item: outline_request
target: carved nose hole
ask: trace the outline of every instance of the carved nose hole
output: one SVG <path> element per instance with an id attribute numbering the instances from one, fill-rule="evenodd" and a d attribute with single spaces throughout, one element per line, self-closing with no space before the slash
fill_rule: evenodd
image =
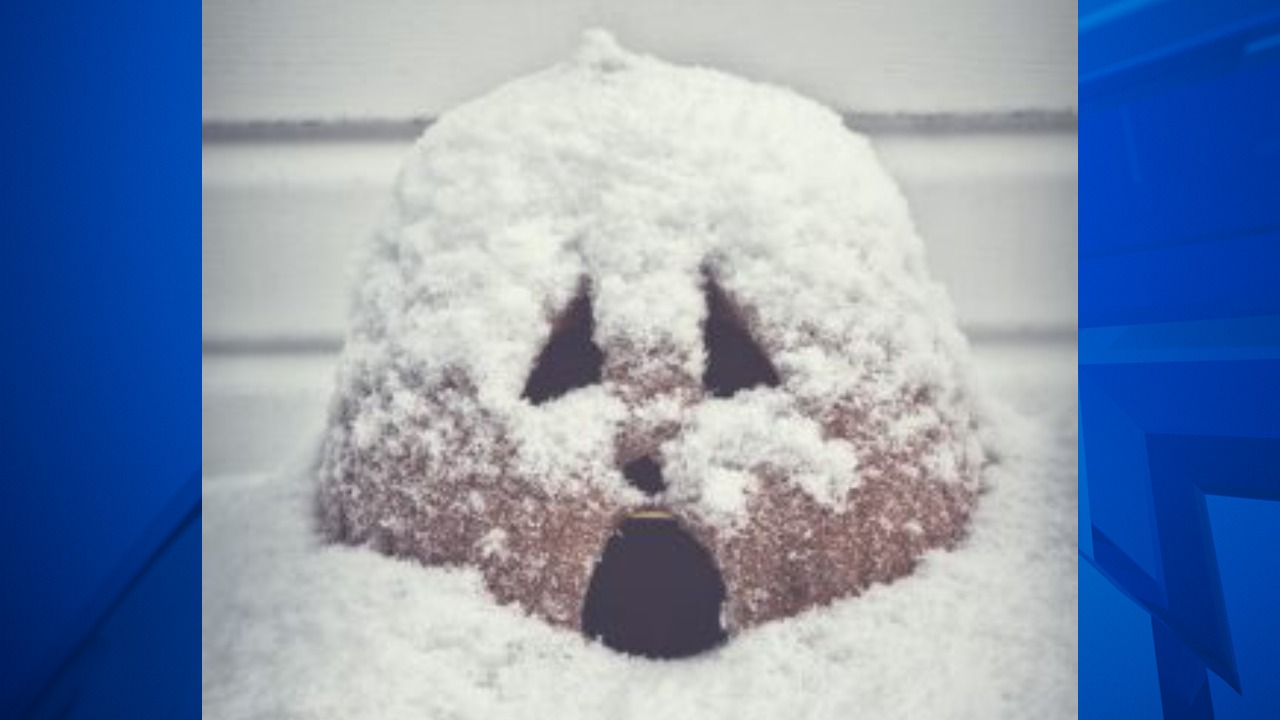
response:
<path id="1" fill-rule="evenodd" d="M 721 623 L 721 611 L 726 592 L 721 574 L 707 551 L 671 517 L 630 517 L 611 538 L 593 574 L 583 608 L 582 623 L 584 633 L 616 651 L 656 659 L 671 659 L 691 656 L 716 647 L 727 638 Z"/>
<path id="2" fill-rule="evenodd" d="M 651 496 L 665 491 L 666 484 L 662 476 L 661 466 L 649 456 L 644 456 L 624 464 L 622 469 L 623 475 L 632 486 Z"/>

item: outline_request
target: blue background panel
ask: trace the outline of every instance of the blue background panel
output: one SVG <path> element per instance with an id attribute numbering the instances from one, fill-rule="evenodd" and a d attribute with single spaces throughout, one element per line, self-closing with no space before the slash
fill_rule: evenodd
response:
<path id="1" fill-rule="evenodd" d="M 201 585 L 201 523 L 198 515 L 190 516 L 124 594 L 101 625 L 80 644 L 31 708 L 31 719 L 77 720 L 91 718 L 166 718 L 199 717 L 201 710 L 201 634 L 192 630 L 201 626 L 201 606 L 190 597 L 189 588 Z"/>
<path id="2" fill-rule="evenodd" d="M 1081 549 L 1081 717 L 1279 718 L 1280 613 L 1280 415 L 1280 6 L 1273 2 L 1197 3 L 1168 0 L 1081 3 L 1080 295 Z M 1125 661 L 1101 657 L 1112 641 Z"/>
<path id="3" fill-rule="evenodd" d="M 0 718 L 26 717 L 107 625 L 128 622 L 135 630 L 109 633 L 116 650 L 133 637 L 151 649 L 141 653 L 111 652 L 111 662 L 89 665 L 93 688 L 126 676 L 138 679 L 127 693 L 138 704 L 79 702 L 70 717 L 194 717 L 199 712 L 198 665 L 179 660 L 201 633 L 192 613 L 201 604 L 197 555 L 183 572 L 157 574 L 147 611 L 126 622 L 124 597 L 158 565 L 150 561 L 199 500 L 199 483 L 189 481 L 200 466 L 201 221 L 199 128 L 201 107 L 200 8 L 194 4 L 138 0 L 125 3 L 0 2 L 0 83 L 6 100 L 0 124 L 0 320 L 4 332 L 0 363 L 0 568 Z M 159 710 L 151 700 L 171 691 L 186 693 L 193 702 Z M 163 673 L 139 659 L 158 653 L 169 659 Z M 142 633 L 143 625 L 167 630 L 159 634 Z"/>
<path id="4" fill-rule="evenodd" d="M 1090 134 L 1090 162 L 1081 166 L 1080 190 L 1085 201 L 1100 199 L 1099 210 L 1081 214 L 1080 254 L 1085 257 L 1280 231 L 1280 205 L 1271 201 L 1280 182 L 1280 139 L 1275 132 L 1280 123 L 1280 107 L 1258 88 L 1280 87 L 1280 68 L 1261 53 L 1255 58 L 1243 57 L 1234 73 L 1230 68 L 1164 94 L 1139 98 L 1082 118 L 1081 134 Z M 1093 132 L 1103 145 L 1093 146 Z"/>
<path id="5" fill-rule="evenodd" d="M 1091 463 L 1087 466 L 1082 456 L 1082 473 L 1087 467 L 1091 480 L 1089 491 L 1091 526 L 1082 526 L 1081 536 L 1086 535 L 1092 540 L 1094 555 L 1121 552 L 1134 566 L 1129 571 L 1142 574 L 1141 595 L 1151 602 L 1163 599 L 1156 581 L 1161 577 L 1159 546 L 1156 534 L 1144 431 L 1093 381 L 1082 372 L 1080 379 L 1080 411 L 1082 426 L 1082 441 L 1089 450 Z"/>
<path id="6" fill-rule="evenodd" d="M 1079 574 L 1079 617 L 1081 626 L 1090 628 L 1090 632 L 1081 634 L 1079 650 L 1079 717 L 1097 720 L 1127 720 L 1159 717 L 1161 706 L 1150 617 L 1127 598 L 1090 563 L 1081 562 Z"/>
<path id="7" fill-rule="evenodd" d="M 1241 657 L 1275 660 L 1280 641 L 1280 555 L 1274 551 L 1280 547 L 1280 502 L 1257 502 L 1250 499 L 1225 496 L 1207 496 L 1206 501 L 1218 555 L 1220 577 L 1234 644 Z M 1280 684 L 1275 663 L 1241 663 L 1240 693 L 1210 676 L 1214 706 L 1220 720 L 1262 717 L 1280 707 Z"/>

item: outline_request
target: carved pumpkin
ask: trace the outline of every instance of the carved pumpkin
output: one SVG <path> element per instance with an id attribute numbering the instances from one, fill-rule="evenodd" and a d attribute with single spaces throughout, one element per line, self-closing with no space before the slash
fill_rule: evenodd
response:
<path id="1" fill-rule="evenodd" d="M 477 567 L 496 599 L 635 654 L 669 657 L 695 653 L 750 627 L 845 597 L 910 573 L 924 551 L 952 546 L 962 537 L 976 499 L 985 455 L 961 359 L 966 351 L 943 290 L 929 279 L 905 202 L 864 138 L 845 128 L 839 115 L 787 91 L 622 51 L 606 34 L 593 33 L 573 60 L 507 86 L 447 114 L 425 132 L 401 172 L 388 220 L 371 243 L 362 266 L 321 465 L 319 503 L 322 529 L 330 538 L 431 564 Z"/>

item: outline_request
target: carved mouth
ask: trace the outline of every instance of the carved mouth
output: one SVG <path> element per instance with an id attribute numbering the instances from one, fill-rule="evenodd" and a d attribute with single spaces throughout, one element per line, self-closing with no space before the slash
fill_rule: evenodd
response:
<path id="1" fill-rule="evenodd" d="M 673 514 L 664 510 L 649 509 L 635 512 L 623 519 L 607 543 L 592 576 L 582 611 L 582 628 L 587 635 L 620 652 L 655 659 L 671 659 L 692 656 L 720 645 L 726 638 L 721 612 L 726 590 L 720 571 L 709 553 L 681 525 Z"/>

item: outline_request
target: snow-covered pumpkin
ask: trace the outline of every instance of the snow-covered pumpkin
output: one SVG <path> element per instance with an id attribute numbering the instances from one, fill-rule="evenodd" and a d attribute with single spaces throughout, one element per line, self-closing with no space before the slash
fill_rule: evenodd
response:
<path id="1" fill-rule="evenodd" d="M 320 525 L 329 538 L 432 564 L 478 568 L 494 597 L 559 626 L 583 630 L 617 649 L 652 656 L 690 655 L 744 629 L 846 597 L 910 573 L 925 551 L 953 546 L 963 537 L 987 459 L 964 366 L 965 345 L 943 290 L 929 278 L 906 203 L 865 138 L 847 129 L 838 114 L 789 91 L 623 51 L 607 34 L 592 31 L 573 60 L 506 86 L 444 115 L 418 140 L 397 181 L 393 206 L 363 260 L 319 471 Z"/>

